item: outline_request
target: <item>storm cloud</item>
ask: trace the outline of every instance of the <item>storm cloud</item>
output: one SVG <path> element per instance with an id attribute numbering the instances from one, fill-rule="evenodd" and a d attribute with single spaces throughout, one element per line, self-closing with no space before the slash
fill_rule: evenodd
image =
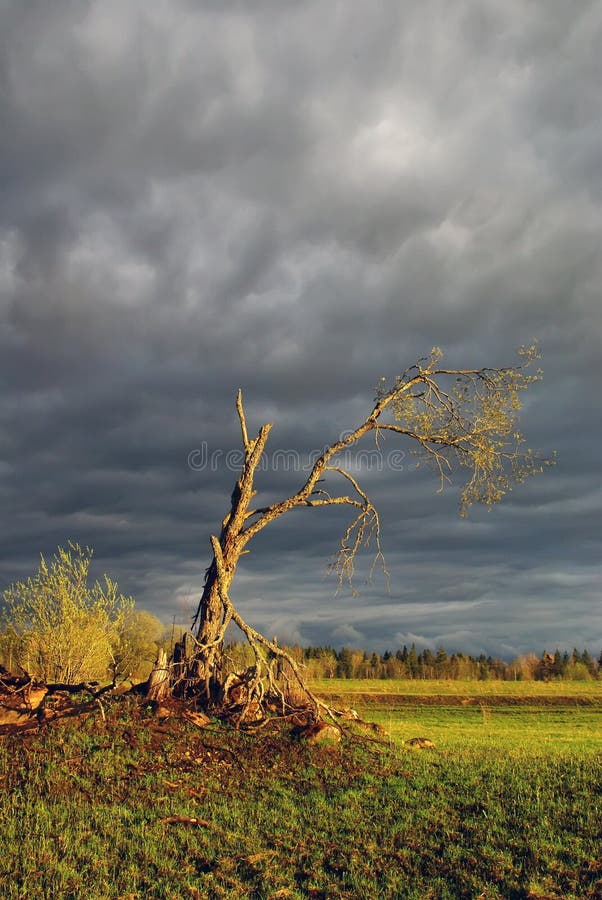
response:
<path id="1" fill-rule="evenodd" d="M 219 529 L 236 473 L 228 452 L 240 446 L 233 398 L 243 387 L 250 429 L 273 420 L 268 464 L 257 485 L 270 498 L 297 488 L 310 455 L 364 418 L 380 376 L 394 376 L 438 344 L 451 365 L 511 363 L 519 346 L 538 338 L 546 377 L 531 393 L 521 421 L 531 446 L 558 453 L 558 466 L 512 493 L 494 512 L 475 510 L 459 521 L 457 486 L 437 495 L 437 483 L 402 455 L 390 466 L 387 453 L 411 448 L 387 441 L 383 466 L 367 465 L 361 474 L 380 510 L 391 588 L 379 577 L 367 585 L 368 555 L 358 568 L 359 599 L 340 591 L 325 569 L 346 520 L 335 510 L 295 512 L 263 533 L 240 569 L 234 592 L 249 621 L 273 634 L 301 642 L 351 644 L 382 650 L 406 642 L 508 656 L 530 649 L 602 645 L 601 561 L 602 221 L 602 3 L 544 0 L 330 2 L 191 3 L 184 0 L 0 2 L 0 487 L 3 517 L 0 554 L 1 586 L 33 572 L 40 557 L 71 539 L 94 547 L 98 572 L 109 571 L 143 608 L 186 622 L 198 599 L 212 533 Z"/>

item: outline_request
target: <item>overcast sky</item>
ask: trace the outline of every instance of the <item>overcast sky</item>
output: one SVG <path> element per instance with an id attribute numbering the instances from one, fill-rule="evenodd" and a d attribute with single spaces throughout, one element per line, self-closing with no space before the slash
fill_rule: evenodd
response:
<path id="1" fill-rule="evenodd" d="M 365 464 L 360 474 L 380 509 L 391 583 L 364 584 L 368 557 L 358 570 L 359 598 L 340 592 L 326 570 L 346 518 L 340 511 L 297 511 L 264 531 L 241 566 L 231 594 L 250 623 L 288 640 L 393 650 L 404 643 L 513 657 L 518 652 L 576 646 L 602 650 L 600 445 L 602 434 L 602 1 L 567 0 L 255 0 L 247 3 L 204 0 L 0 0 L 0 395 L 1 587 L 34 572 L 40 559 L 71 539 L 94 547 L 97 574 L 107 570 L 142 607 L 185 623 L 198 600 L 212 533 L 218 533 L 236 474 L 227 453 L 241 446 L 234 405 L 236 388 L 243 387 L 250 430 L 273 420 L 267 465 L 258 482 L 266 497 L 286 496 L 305 478 L 289 461 L 296 450 L 301 468 L 314 452 L 365 417 L 380 376 L 394 376 L 438 344 L 454 367 L 513 362 L 518 346 L 536 337 L 543 353 L 544 381 L 531 392 L 521 423 L 531 446 L 558 453 L 558 465 L 515 491 L 492 513 L 474 508 L 468 520 L 459 520 L 457 488 L 438 495 L 436 480 L 390 451 L 411 449 L 388 440 L 382 466 Z"/>

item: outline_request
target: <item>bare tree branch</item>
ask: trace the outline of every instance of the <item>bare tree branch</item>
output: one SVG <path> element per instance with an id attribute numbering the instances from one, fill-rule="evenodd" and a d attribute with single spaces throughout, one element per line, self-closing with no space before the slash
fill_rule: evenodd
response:
<path id="1" fill-rule="evenodd" d="M 240 422 L 243 442 L 246 451 L 249 451 L 249 442 L 247 429 L 245 416 L 242 399 L 242 392 L 240 388 L 237 393 L 236 406 Z"/>

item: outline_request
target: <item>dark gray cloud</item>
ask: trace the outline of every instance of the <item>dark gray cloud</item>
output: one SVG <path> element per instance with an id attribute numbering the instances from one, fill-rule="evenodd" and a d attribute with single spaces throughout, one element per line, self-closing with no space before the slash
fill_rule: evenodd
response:
<path id="1" fill-rule="evenodd" d="M 558 468 L 513 493 L 498 510 L 457 520 L 457 489 L 437 496 L 434 482 L 403 459 L 403 469 L 362 472 L 381 510 L 392 593 L 381 579 L 362 587 L 369 561 L 359 565 L 360 599 L 335 594 L 324 570 L 344 519 L 336 512 L 293 515 L 263 535 L 241 569 L 235 590 L 250 619 L 269 631 L 305 641 L 359 643 L 380 649 L 407 640 L 509 654 L 546 645 L 602 644 L 600 593 L 600 444 L 602 229 L 601 5 L 597 2 L 474 2 L 290 3 L 89 2 L 21 3 L 0 2 L 0 450 L 0 495 L 4 516 L 0 552 L 2 585 L 33 571 L 40 552 L 48 554 L 71 538 L 95 547 L 98 570 L 109 570 L 146 608 L 185 619 L 198 597 L 210 536 L 223 516 L 233 479 L 225 454 L 239 445 L 232 399 L 244 387 L 250 424 L 274 421 L 271 451 L 299 451 L 300 462 L 362 417 L 380 375 L 393 376 L 436 344 L 457 364 L 502 364 L 535 335 L 544 351 L 545 378 L 525 407 L 524 427 L 533 446 L 559 450 Z M 272 457 L 259 485 L 268 497 L 292 490 L 302 476 Z M 202 471 L 187 464 L 194 450 L 208 455 Z"/>

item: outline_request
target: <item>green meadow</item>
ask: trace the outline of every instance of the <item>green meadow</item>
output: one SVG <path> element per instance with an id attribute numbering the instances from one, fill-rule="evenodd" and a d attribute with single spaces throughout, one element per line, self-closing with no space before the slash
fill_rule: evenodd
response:
<path id="1" fill-rule="evenodd" d="M 106 702 L 104 719 L 100 711 L 22 735 L 0 737 L 1 832 L 0 887 L 1 898 L 150 898 L 467 898 L 602 898 L 602 684 L 545 685 L 529 683 L 354 682 L 329 680 L 316 686 L 328 703 L 355 708 L 362 718 L 380 724 L 382 734 L 358 725 L 335 747 L 312 747 L 288 739 L 284 727 L 249 735 L 215 724 L 203 730 L 180 718 L 159 719 L 127 697 Z M 417 750 L 402 742 L 418 736 L 433 740 L 435 749 Z"/>
<path id="2" fill-rule="evenodd" d="M 411 680 L 403 681 L 373 681 L 330 679 L 315 684 L 314 689 L 332 705 L 355 708 L 361 716 L 383 726 L 388 739 L 395 745 L 416 736 L 424 736 L 434 741 L 440 753 L 453 752 L 469 749 L 487 754 L 499 751 L 519 756 L 560 755 L 567 753 L 599 754 L 602 750 L 602 682 L 472 682 Z"/>

